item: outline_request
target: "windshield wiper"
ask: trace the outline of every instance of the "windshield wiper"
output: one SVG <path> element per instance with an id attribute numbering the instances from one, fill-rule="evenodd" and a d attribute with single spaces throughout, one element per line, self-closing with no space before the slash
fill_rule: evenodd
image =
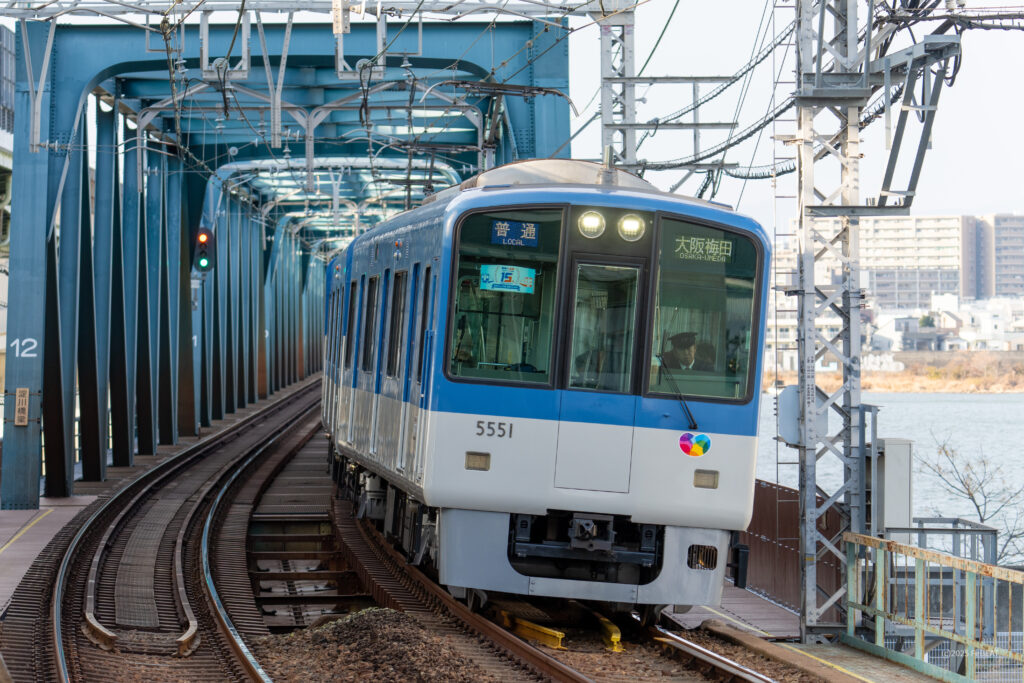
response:
<path id="1" fill-rule="evenodd" d="M 685 415 L 689 421 L 688 429 L 695 430 L 700 429 L 695 419 L 687 404 L 684 396 L 678 385 L 674 376 L 665 365 L 663 358 L 661 354 L 655 354 L 661 365 L 660 369 L 668 380 L 680 403 Z"/>

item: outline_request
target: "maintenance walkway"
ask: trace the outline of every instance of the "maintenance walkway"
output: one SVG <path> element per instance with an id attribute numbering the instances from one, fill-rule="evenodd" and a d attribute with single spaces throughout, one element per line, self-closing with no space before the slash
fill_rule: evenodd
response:
<path id="1" fill-rule="evenodd" d="M 690 629 L 704 627 L 728 638 L 734 639 L 760 654 L 782 661 L 826 680 L 845 683 L 905 683 L 936 680 L 905 667 L 844 645 L 809 645 L 799 643 L 799 615 L 749 590 L 739 589 L 727 581 L 719 608 L 695 607 L 685 613 L 671 613 L 669 618 L 681 626 Z"/>

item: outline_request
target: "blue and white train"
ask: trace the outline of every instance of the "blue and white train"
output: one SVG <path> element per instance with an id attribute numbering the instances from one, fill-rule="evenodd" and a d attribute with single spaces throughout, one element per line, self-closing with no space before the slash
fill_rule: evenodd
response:
<path id="1" fill-rule="evenodd" d="M 727 565 L 746 565 L 732 538 L 749 524 L 752 509 L 770 244 L 761 225 L 722 206 L 663 193 L 636 176 L 588 162 L 545 160 L 516 163 L 483 173 L 360 235 L 330 263 L 323 419 L 333 445 L 336 481 L 416 562 L 429 566 L 452 593 L 473 603 L 493 592 L 596 600 L 630 607 L 718 604 Z"/>

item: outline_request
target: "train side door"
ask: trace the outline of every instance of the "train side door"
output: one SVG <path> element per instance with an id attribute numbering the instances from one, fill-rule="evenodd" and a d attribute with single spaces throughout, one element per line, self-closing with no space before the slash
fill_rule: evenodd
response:
<path id="1" fill-rule="evenodd" d="M 413 265 L 411 284 L 411 291 L 409 299 L 409 313 L 405 322 L 405 329 L 403 345 L 402 378 L 400 424 L 397 442 L 397 453 L 396 470 L 405 471 L 408 448 L 408 434 L 410 415 L 410 404 L 415 360 L 412 354 L 415 347 L 415 338 L 417 315 L 417 303 L 424 289 L 420 279 L 421 268 L 419 262 Z"/>
<path id="2" fill-rule="evenodd" d="M 427 438 L 427 427 L 429 420 L 430 392 L 432 384 L 432 364 L 434 340 L 434 322 L 437 294 L 437 277 L 431 275 L 431 267 L 426 267 L 424 278 L 424 295 L 422 304 L 417 365 L 416 381 L 412 399 L 416 404 L 414 422 L 410 428 L 411 441 L 409 450 L 414 459 L 411 477 L 417 481 L 422 480 Z"/>
<path id="3" fill-rule="evenodd" d="M 371 430 L 369 437 L 369 452 L 375 455 L 377 451 L 377 440 L 380 399 L 382 387 L 382 376 L 383 350 L 385 342 L 385 324 L 388 315 L 389 289 L 391 277 L 391 270 L 385 270 L 383 285 L 381 292 L 380 323 L 375 331 L 376 344 L 375 342 L 376 355 L 371 382 L 372 401 Z"/>
<path id="4" fill-rule="evenodd" d="M 335 288 L 332 307 L 333 313 L 328 335 L 329 345 L 331 375 L 329 400 L 327 404 L 326 422 L 332 434 L 336 434 L 339 426 L 338 415 L 338 406 L 343 383 L 341 361 L 344 341 L 343 336 L 344 305 L 346 298 L 346 288 L 343 282 Z"/>
<path id="5" fill-rule="evenodd" d="M 409 271 L 403 270 L 394 273 L 390 299 L 391 305 L 385 335 L 387 342 L 384 351 L 383 371 L 377 419 L 379 427 L 376 435 L 378 451 L 382 451 L 382 462 L 388 469 L 396 469 L 399 457 L 403 415 L 404 374 L 403 369 L 406 364 L 408 315 Z"/>
<path id="6" fill-rule="evenodd" d="M 377 322 L 379 318 L 380 300 L 380 276 L 373 276 L 366 281 L 360 338 L 360 352 L 354 416 L 353 420 L 354 442 L 356 448 L 365 452 L 370 451 L 371 439 L 372 410 L 376 377 L 375 371 L 378 345 Z"/>
<path id="7" fill-rule="evenodd" d="M 568 352 L 566 360 L 566 389 L 562 394 L 554 484 L 558 488 L 627 493 L 629 489 L 634 422 L 637 400 L 634 390 L 637 381 L 636 352 L 642 340 L 639 334 L 646 268 L 644 259 L 619 259 L 575 257 L 572 262 L 568 323 L 563 343 Z"/>
<path id="8" fill-rule="evenodd" d="M 344 381 L 345 400 L 343 408 L 346 414 L 345 442 L 351 446 L 354 436 L 353 425 L 355 406 L 355 401 L 358 373 L 356 369 L 359 325 L 361 321 L 361 309 L 359 305 L 362 286 L 359 281 L 353 279 L 350 283 L 349 298 L 349 307 L 345 340 Z"/>

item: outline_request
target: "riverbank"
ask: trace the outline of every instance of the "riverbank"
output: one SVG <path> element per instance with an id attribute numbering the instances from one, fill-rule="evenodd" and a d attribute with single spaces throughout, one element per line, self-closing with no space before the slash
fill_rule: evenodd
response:
<path id="1" fill-rule="evenodd" d="M 861 386 L 863 391 L 906 393 L 939 393 L 992 394 L 1024 392 L 1024 357 L 1018 352 L 958 351 L 954 352 L 912 352 L 892 354 L 895 367 L 903 366 L 901 370 L 892 371 L 862 370 Z M 819 372 L 816 379 L 820 387 L 830 393 L 839 388 L 842 382 L 841 374 L 834 372 Z M 796 372 L 778 374 L 778 381 L 783 385 L 797 384 Z M 775 373 L 766 373 L 763 384 L 765 390 L 776 382 Z"/>

